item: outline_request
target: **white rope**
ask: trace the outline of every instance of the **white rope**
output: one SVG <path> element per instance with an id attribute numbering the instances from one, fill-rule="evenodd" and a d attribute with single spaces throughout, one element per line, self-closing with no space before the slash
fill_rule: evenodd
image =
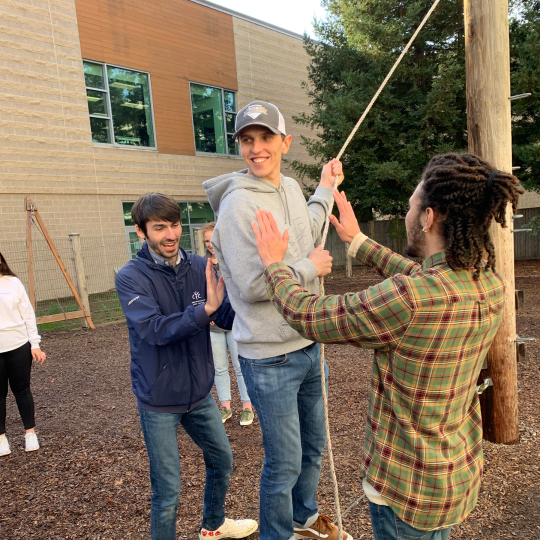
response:
<path id="1" fill-rule="evenodd" d="M 369 104 L 361 117 L 344 144 L 336 159 L 340 159 L 354 136 L 361 125 L 382 91 L 388 82 L 406 54 L 431 15 L 441 0 L 436 0 L 417 29 L 413 35 L 383 82 Z"/>
<path id="2" fill-rule="evenodd" d="M 343 540 L 343 536 L 342 515 L 340 506 L 338 485 L 335 471 L 335 467 L 330 433 L 330 429 L 328 411 L 328 399 L 326 389 L 326 380 L 324 368 L 324 344 L 321 344 L 320 366 L 321 372 L 321 380 L 324 405 L 326 434 L 329 460 L 330 472 L 333 484 L 335 508 L 337 517 L 337 523 L 339 534 L 339 540 Z M 397 68 L 431 15 L 441 0 L 436 0 L 432 6 L 402 52 L 369 104 L 337 155 L 337 159 L 340 159 L 377 99 Z M 333 205 L 333 200 L 326 220 L 322 238 L 321 245 L 324 249 L 329 229 L 329 218 Z M 320 279 L 320 293 L 322 297 L 325 294 L 324 287 L 324 278 Z M 338 184 L 338 177 L 336 177 L 334 184 L 334 192 L 337 188 Z M 343 515 L 351 509 L 349 508 Z M 362 499 L 360 498 L 355 505 Z"/>

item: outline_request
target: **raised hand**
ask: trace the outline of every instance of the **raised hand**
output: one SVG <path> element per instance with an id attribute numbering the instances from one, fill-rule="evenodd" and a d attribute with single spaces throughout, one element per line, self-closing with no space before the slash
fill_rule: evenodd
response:
<path id="1" fill-rule="evenodd" d="M 340 214 L 339 219 L 331 214 L 330 217 L 330 221 L 335 228 L 341 240 L 346 243 L 350 244 L 357 234 L 361 232 L 359 225 L 353 210 L 352 205 L 348 202 L 344 192 L 339 192 L 336 190 L 333 195 Z"/>
<path id="2" fill-rule="evenodd" d="M 308 257 L 315 265 L 318 273 L 318 277 L 323 277 L 331 273 L 332 269 L 332 263 L 333 257 L 331 257 L 329 251 L 322 249 L 322 246 L 318 246 Z"/>
<path id="3" fill-rule="evenodd" d="M 216 280 L 216 276 L 211 259 L 208 259 L 206 271 L 207 291 L 207 298 L 205 306 L 205 310 L 208 316 L 213 315 L 219 308 L 223 302 L 225 291 L 225 286 L 223 277 L 220 277 L 219 282 Z"/>
<path id="4" fill-rule="evenodd" d="M 333 190 L 336 176 L 338 176 L 338 187 L 344 179 L 344 176 L 342 172 L 342 163 L 337 159 L 333 159 L 326 164 L 322 169 L 320 185 L 323 187 L 326 187 Z"/>
<path id="5" fill-rule="evenodd" d="M 257 246 L 262 263 L 265 268 L 276 262 L 282 262 L 288 249 L 289 234 L 287 230 L 281 235 L 274 217 L 270 212 L 261 209 L 256 212 L 258 227 L 255 221 L 251 223 L 257 242 Z"/>

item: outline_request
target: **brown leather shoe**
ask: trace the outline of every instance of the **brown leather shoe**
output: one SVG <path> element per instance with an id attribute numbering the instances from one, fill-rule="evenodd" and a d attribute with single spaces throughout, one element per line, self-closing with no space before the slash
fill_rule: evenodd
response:
<path id="1" fill-rule="evenodd" d="M 309 528 L 294 528 L 294 536 L 296 540 L 310 539 L 323 540 L 339 540 L 339 531 L 337 526 L 333 524 L 332 520 L 326 515 L 319 514 L 318 518 Z M 344 531 L 342 536 L 343 540 L 353 540 L 350 534 L 349 534 Z"/>

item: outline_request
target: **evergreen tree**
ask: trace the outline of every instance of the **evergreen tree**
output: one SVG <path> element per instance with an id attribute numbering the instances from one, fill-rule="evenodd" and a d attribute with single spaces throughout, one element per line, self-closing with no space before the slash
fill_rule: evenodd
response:
<path id="1" fill-rule="evenodd" d="M 526 188 L 530 190 L 540 191 L 540 0 L 529 0 L 515 3 L 516 15 L 511 22 L 511 81 L 513 94 L 532 93 L 532 97 L 513 102 L 512 108 L 513 120 L 513 165 L 522 167 L 516 173 Z"/>
<path id="2" fill-rule="evenodd" d="M 346 178 L 343 185 L 361 220 L 371 219 L 372 209 L 379 214 L 399 216 L 406 212 L 408 201 L 428 160 L 435 154 L 453 151 L 467 151 L 467 135 L 463 0 L 445 0 L 440 3 L 381 95 L 343 157 Z M 304 138 L 303 142 L 311 156 L 322 162 L 336 156 L 348 135 L 400 53 L 432 5 L 433 0 L 323 0 L 329 14 L 328 21 L 317 24 L 316 31 L 318 41 L 305 37 L 305 47 L 311 59 L 308 71 L 309 82 L 305 84 L 312 102 L 312 113 L 297 116 L 295 120 L 316 130 L 316 138 Z M 526 58 L 515 73 L 540 73 L 533 56 L 540 42 L 527 39 L 526 23 L 538 28 L 538 13 L 531 15 L 540 0 L 519 0 L 520 14 L 512 22 L 512 34 Z M 527 126 L 528 153 L 519 159 L 538 162 L 537 143 L 540 139 L 540 126 Z M 315 180 L 320 173 L 320 166 L 293 161 L 291 166 L 301 175 Z M 526 86 L 532 76 L 519 75 L 520 86 Z M 520 125 L 527 121 L 522 112 L 513 119 Z M 521 104 L 531 114 L 535 107 L 531 103 Z"/>

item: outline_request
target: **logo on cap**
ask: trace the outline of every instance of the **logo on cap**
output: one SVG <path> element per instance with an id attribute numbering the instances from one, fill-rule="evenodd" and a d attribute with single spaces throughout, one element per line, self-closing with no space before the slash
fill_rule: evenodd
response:
<path id="1" fill-rule="evenodd" d="M 244 116 L 249 116 L 253 119 L 255 119 L 261 115 L 261 114 L 268 115 L 267 109 L 260 105 L 252 105 L 248 107 L 244 113 Z"/>

